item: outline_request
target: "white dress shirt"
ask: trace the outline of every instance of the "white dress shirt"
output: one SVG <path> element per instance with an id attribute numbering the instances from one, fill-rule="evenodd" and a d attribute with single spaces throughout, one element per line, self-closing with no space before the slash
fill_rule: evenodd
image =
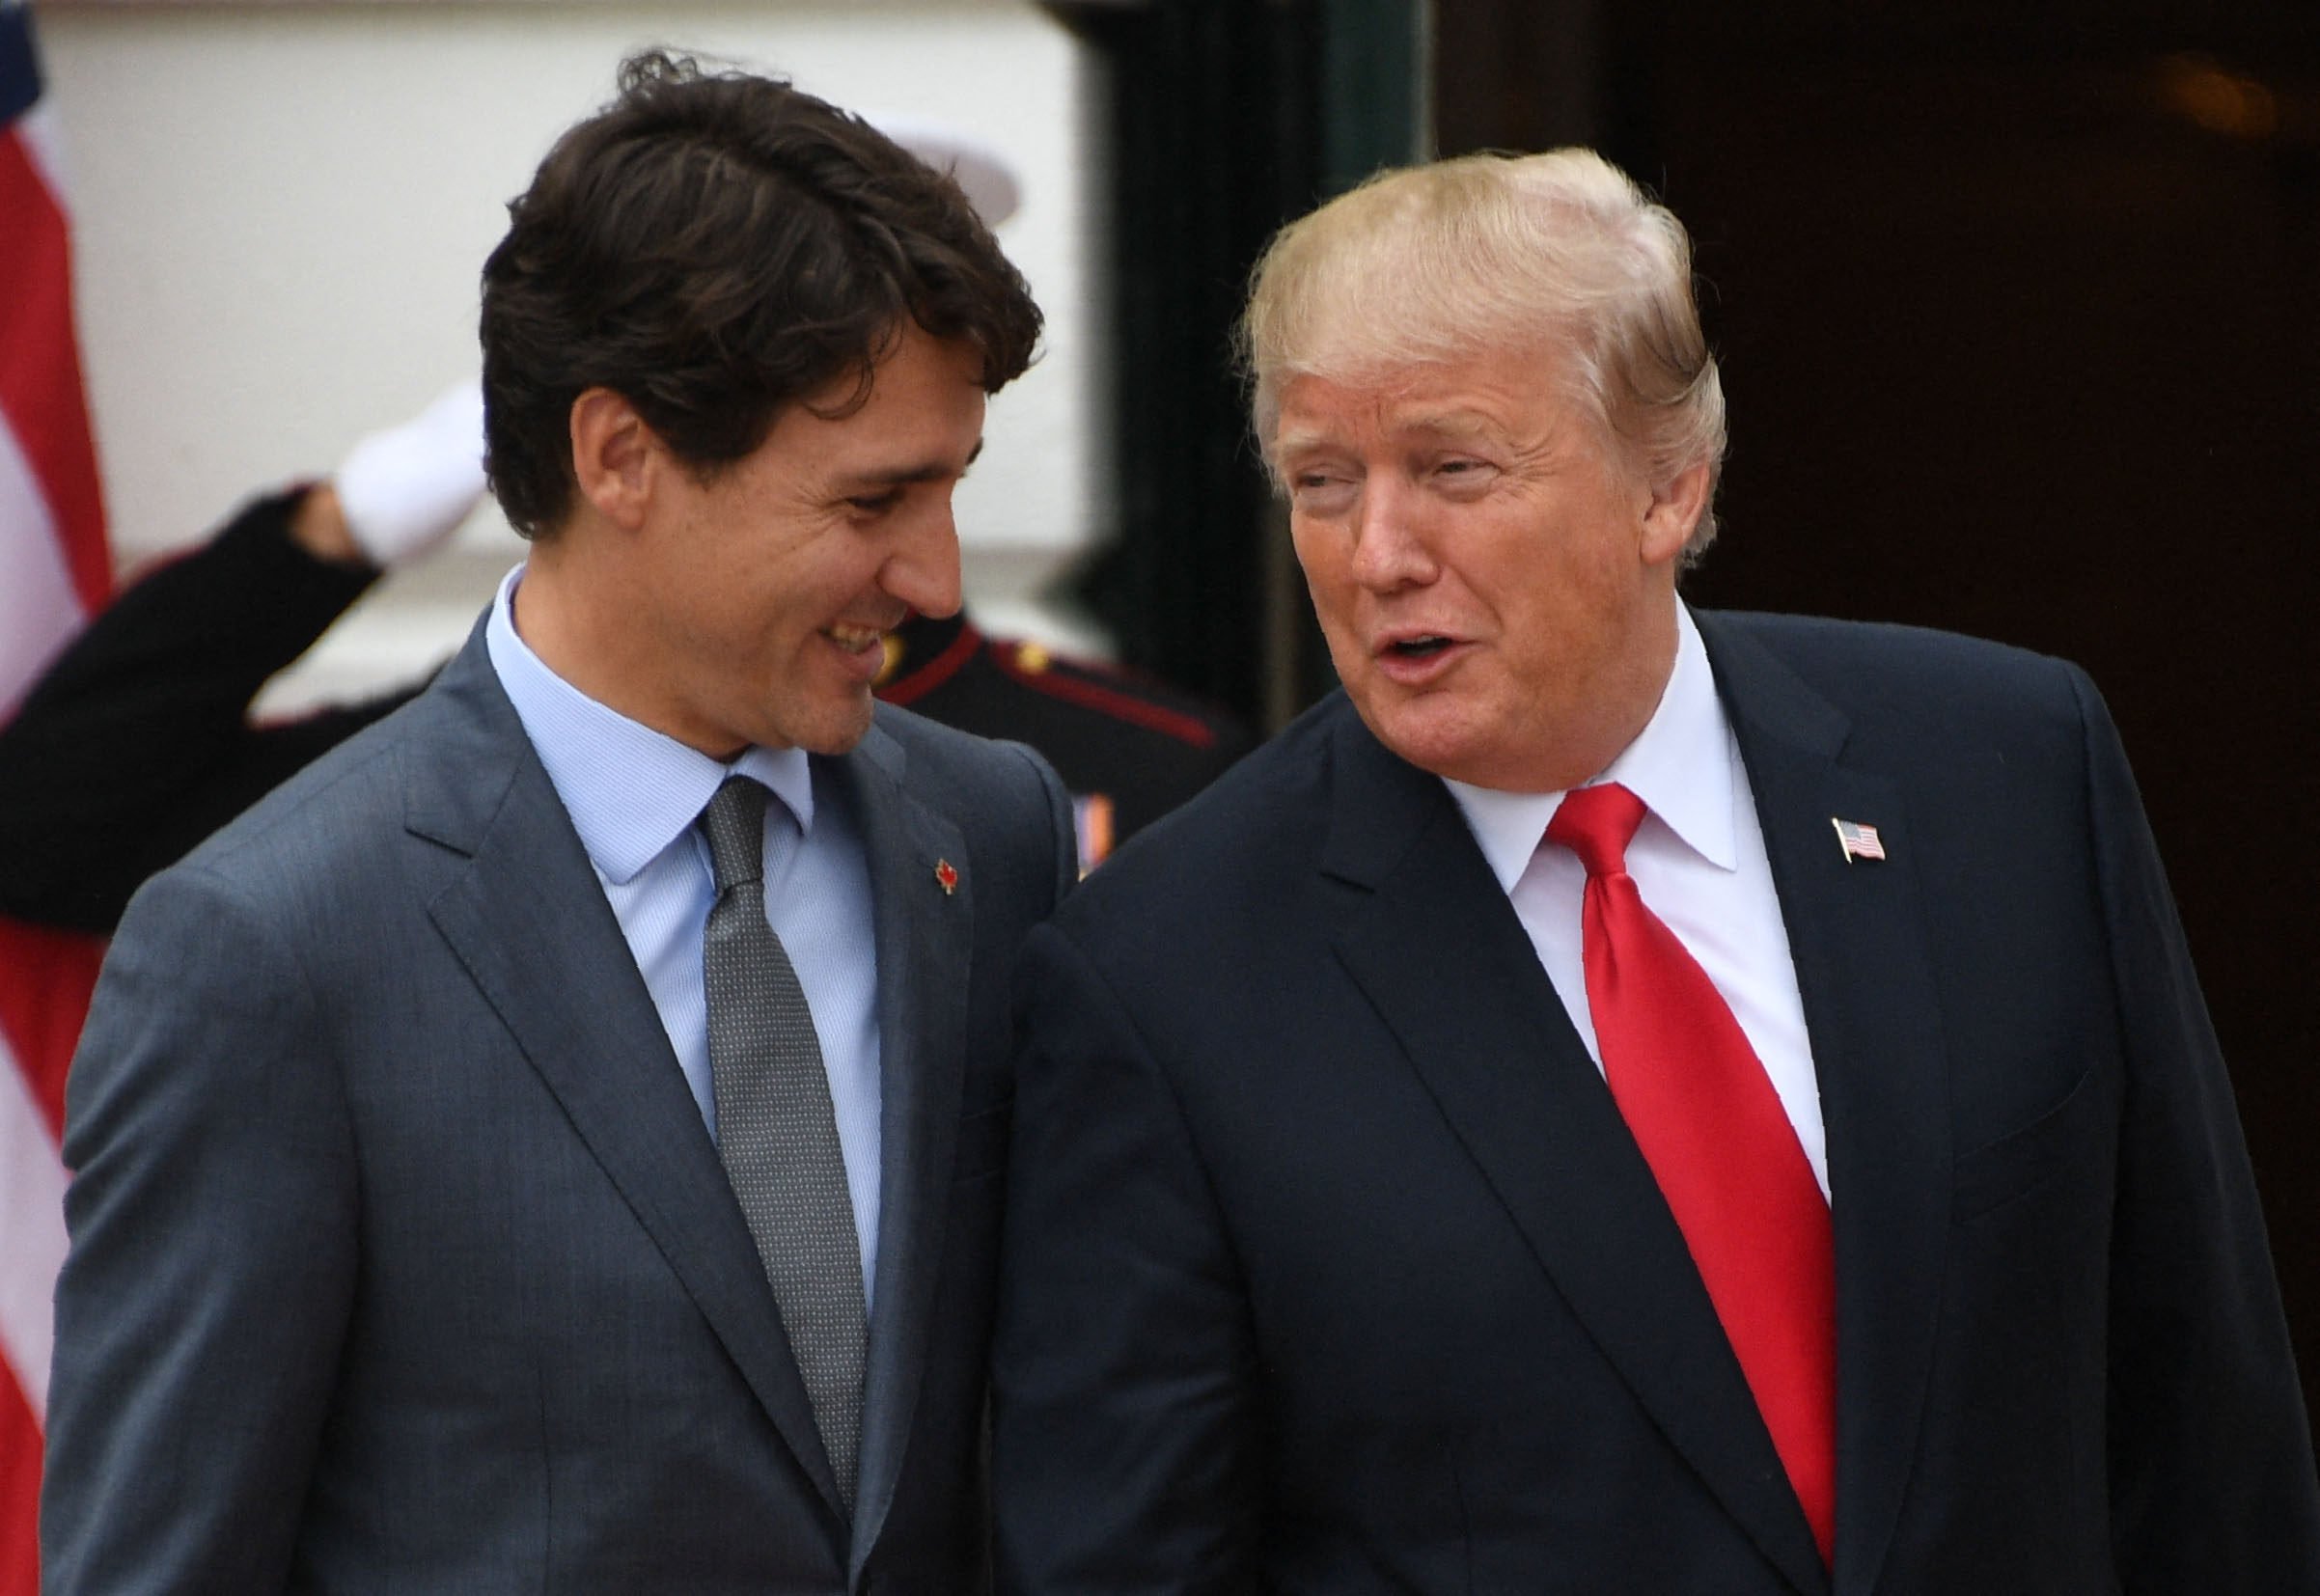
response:
<path id="1" fill-rule="evenodd" d="M 1795 971 L 1750 784 L 1697 627 L 1679 603 L 1677 658 L 1660 702 L 1643 730 L 1590 784 L 1614 781 L 1635 793 L 1648 810 L 1626 854 L 1627 868 L 1643 901 L 1692 953 L 1730 1007 L 1771 1080 L 1825 1197 L 1829 1191 L 1824 1124 Z M 1514 908 L 1582 1040 L 1600 1070 L 1601 1059 L 1585 983 L 1581 918 L 1587 873 L 1574 853 L 1543 839 L 1563 793 L 1517 793 L 1447 782 L 1488 864 Z"/>
<path id="2" fill-rule="evenodd" d="M 711 1137 L 717 1133 L 702 955 L 705 922 L 715 894 L 708 847 L 694 822 L 728 775 L 743 774 L 762 782 L 780 801 L 766 804 L 763 890 L 769 922 L 791 959 L 811 1009 L 828 1078 L 861 1252 L 866 1296 L 873 1289 L 880 1197 L 880 1061 L 875 948 L 867 855 L 853 818 L 803 750 L 750 748 L 729 764 L 717 761 L 589 698 L 548 669 L 516 633 L 511 602 L 524 571 L 520 566 L 502 583 L 485 627 L 489 658 L 584 844 Z"/>

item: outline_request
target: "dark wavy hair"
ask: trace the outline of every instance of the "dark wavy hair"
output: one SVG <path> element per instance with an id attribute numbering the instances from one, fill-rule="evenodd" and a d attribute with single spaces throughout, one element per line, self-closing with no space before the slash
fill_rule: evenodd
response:
<path id="1" fill-rule="evenodd" d="M 551 536 L 566 515 L 576 487 L 567 427 L 574 399 L 597 385 L 621 394 L 675 454 L 705 478 L 755 451 L 784 408 L 853 373 L 854 393 L 827 413 L 841 416 L 867 399 L 876 364 L 910 324 L 980 351 L 984 390 L 995 393 L 1031 364 L 1042 320 L 1026 285 L 957 186 L 861 120 L 782 81 L 738 71 L 707 71 L 692 60 L 654 49 L 622 62 L 617 99 L 561 136 L 511 210 L 511 229 L 483 268 L 481 332 L 489 478 L 511 523 L 526 537 Z"/>

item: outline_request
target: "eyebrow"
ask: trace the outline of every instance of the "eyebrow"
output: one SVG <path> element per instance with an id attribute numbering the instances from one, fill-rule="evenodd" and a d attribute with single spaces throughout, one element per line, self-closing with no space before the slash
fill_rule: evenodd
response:
<path id="1" fill-rule="evenodd" d="M 1456 441 L 1472 441 L 1502 436 L 1505 428 L 1494 418 L 1473 409 L 1455 409 L 1436 412 L 1423 412 L 1396 420 L 1394 428 L 1395 434 Z M 1338 447 L 1332 435 L 1324 429 L 1302 429 L 1282 434 L 1273 451 L 1277 459 L 1286 459 L 1301 453 L 1323 452 Z"/>
<path id="2" fill-rule="evenodd" d="M 1309 429 L 1284 434 L 1276 440 L 1274 452 L 1277 458 L 1284 458 L 1294 454 L 1307 453 L 1332 446 L 1326 433 Z"/>
<path id="3" fill-rule="evenodd" d="M 955 474 L 948 462 L 929 461 L 890 471 L 874 471 L 841 479 L 839 485 L 844 491 L 900 486 L 947 480 Z M 984 441 L 979 437 L 957 474 L 961 475 L 979 459 L 983 451 Z"/>
<path id="4" fill-rule="evenodd" d="M 1473 439 L 1502 434 L 1505 429 L 1499 422 L 1479 411 L 1462 409 L 1416 415 L 1405 420 L 1396 430 L 1452 439 Z"/>

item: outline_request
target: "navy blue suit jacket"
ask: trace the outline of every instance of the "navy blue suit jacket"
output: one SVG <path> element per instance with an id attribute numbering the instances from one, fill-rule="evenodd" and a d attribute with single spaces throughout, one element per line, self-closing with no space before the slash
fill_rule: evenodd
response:
<path id="1" fill-rule="evenodd" d="M 1614 1104 L 1443 784 L 1387 753 L 1341 697 L 1331 700 L 1096 874 L 1028 945 L 995 1389 L 1002 1590 L 1017 1593 L 1536 1591 L 1879 1596 L 2320 1591 L 2320 1488 L 2232 1097 L 2125 759 L 2093 688 L 2068 665 L 1941 634 L 1760 617 L 1700 615 L 1701 631 L 1746 763 L 1791 943 L 1826 1118 L 1837 1253 L 1839 1378 L 1835 1571 L 1824 1568 L 1677 1229 Z M 1889 859 L 1848 863 L 1834 817 L 1876 825 Z"/>

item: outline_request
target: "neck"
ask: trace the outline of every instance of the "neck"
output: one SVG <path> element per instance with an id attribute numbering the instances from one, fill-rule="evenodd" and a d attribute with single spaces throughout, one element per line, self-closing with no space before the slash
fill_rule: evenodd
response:
<path id="1" fill-rule="evenodd" d="M 631 591 L 584 539 L 567 532 L 533 547 L 512 599 L 512 619 L 518 636 L 543 665 L 574 689 L 627 718 L 722 761 L 736 756 L 741 749 L 705 742 L 654 689 L 660 679 L 649 639 L 640 635 L 632 622 L 636 606 L 623 598 Z"/>
<path id="2" fill-rule="evenodd" d="M 1533 753 L 1519 758 L 1510 768 L 1472 784 L 1512 791 L 1547 792 L 1571 790 L 1598 777 L 1640 736 L 1657 711 L 1673 674 L 1678 641 L 1675 601 L 1671 589 L 1664 602 L 1634 621 L 1632 644 L 1619 658 L 1610 662 L 1573 702 L 1571 718 Z"/>
<path id="3" fill-rule="evenodd" d="M 1601 700 L 1607 712 L 1598 735 L 1588 739 L 1582 757 L 1569 761 L 1572 765 L 1587 764 L 1560 785 L 1566 789 L 1600 775 L 1640 736 L 1658 709 L 1673 674 L 1678 639 L 1675 605 L 1671 597 L 1623 669 L 1605 684 Z"/>

